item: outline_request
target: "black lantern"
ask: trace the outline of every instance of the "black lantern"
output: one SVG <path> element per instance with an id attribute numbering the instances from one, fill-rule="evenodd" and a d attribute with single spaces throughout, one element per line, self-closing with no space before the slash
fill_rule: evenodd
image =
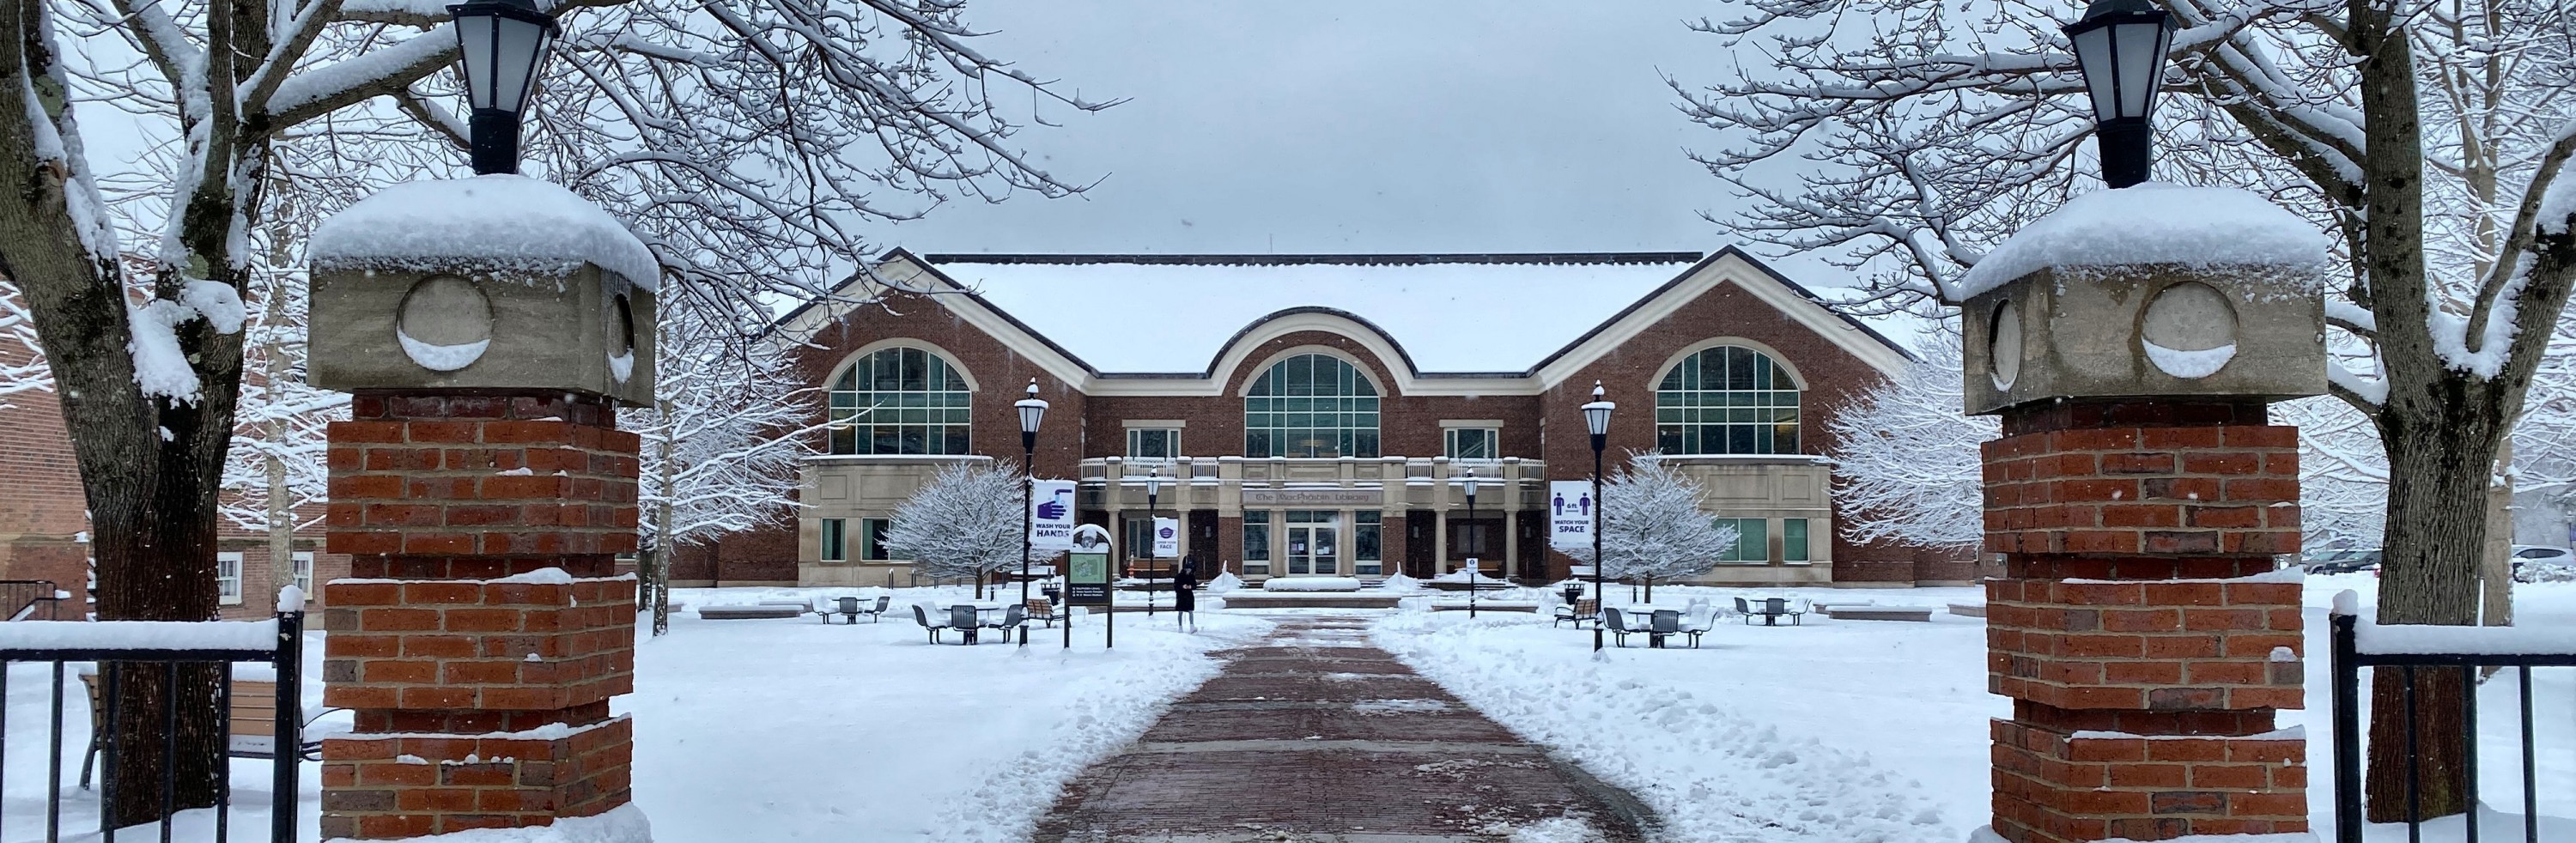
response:
<path id="1" fill-rule="evenodd" d="M 2149 121 L 2162 80 L 2162 74 L 2173 31 L 2169 14 L 2146 0 L 2098 0 L 2090 5 L 2083 17 L 2063 30 L 2073 46 L 2097 123 L 2097 144 L 2105 182 L 2112 188 L 2124 188 L 2147 180 L 2152 156 L 2152 137 Z"/>
<path id="2" fill-rule="evenodd" d="M 449 7 L 458 33 L 467 92 L 470 104 L 470 156 L 476 174 L 517 173 L 520 118 L 536 86 L 540 68 L 558 31 L 555 21 L 527 0 L 476 0 Z"/>
<path id="3" fill-rule="evenodd" d="M 1026 391 L 1028 397 L 1015 403 L 1019 413 L 1024 451 L 1023 469 L 1025 473 L 1023 511 L 1023 561 L 1020 579 L 1022 584 L 1021 602 L 1024 607 L 1029 603 L 1028 586 L 1032 551 L 1031 524 L 1035 480 L 1033 459 L 1035 438 L 1049 403 L 1038 398 L 1039 388 L 1033 376 Z M 1026 646 L 1028 630 L 1023 623 L 1020 629 L 1020 646 Z M 1049 586 L 1048 597 L 1053 598 L 1053 588 Z"/>
<path id="4" fill-rule="evenodd" d="M 1606 591 L 1604 585 L 1604 570 L 1602 522 L 1603 500 L 1603 457 L 1610 418 L 1616 403 L 1606 400 L 1603 384 L 1597 380 L 1591 393 L 1592 401 L 1581 406 L 1588 429 L 1591 449 L 1593 453 L 1592 492 L 1593 523 L 1591 529 L 1593 547 L 1594 593 L 1597 599 L 1606 604 Z M 1603 629 L 1596 618 L 1595 633 L 1595 651 L 1599 651 L 1604 648 Z M 1600 611 L 1609 611 L 1604 604 Z"/>

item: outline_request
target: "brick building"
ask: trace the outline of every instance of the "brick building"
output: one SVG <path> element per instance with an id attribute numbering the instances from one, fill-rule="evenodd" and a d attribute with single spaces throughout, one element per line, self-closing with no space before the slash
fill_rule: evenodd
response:
<path id="1" fill-rule="evenodd" d="M 1037 441 L 1037 475 L 1077 479 L 1079 520 L 1109 527 L 1125 557 L 1141 554 L 1154 514 L 1181 522 L 1181 556 L 1253 580 L 1282 576 L 1428 576 L 1459 568 L 1467 557 L 1517 577 L 1563 577 L 1571 560 L 1545 549 L 1547 481 L 1588 479 L 1592 458 L 1579 411 L 1597 380 L 1620 406 L 1608 438 L 1612 468 L 1629 452 L 1658 449 L 1709 488 L 1705 507 L 1740 531 L 1738 550 L 1698 580 L 1718 584 L 1962 585 L 1978 575 L 1969 550 L 1851 542 L 1837 528 L 1828 418 L 1910 361 L 1903 349 L 1747 255 L 1734 252 L 1512 255 L 888 255 L 878 273 L 908 292 L 874 304 L 806 307 L 781 320 L 777 337 L 828 401 L 794 520 L 675 553 L 675 585 L 877 585 L 909 583 L 909 567 L 880 541 L 893 509 L 944 463 L 1021 457 L 1014 403 L 1033 380 L 1052 406 Z M 1472 515 L 1462 490 L 1471 471 L 1481 485 Z M 1166 479 L 1149 502 L 1146 476 Z"/>

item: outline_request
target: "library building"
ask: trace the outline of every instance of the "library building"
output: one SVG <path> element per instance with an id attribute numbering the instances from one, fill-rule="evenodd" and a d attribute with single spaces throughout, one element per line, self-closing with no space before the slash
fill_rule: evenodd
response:
<path id="1" fill-rule="evenodd" d="M 943 466 L 962 460 L 1022 460 L 1018 402 L 1032 384 L 1050 405 L 1035 440 L 1034 475 L 1076 481 L 1077 520 L 1109 529 L 1121 559 L 1148 556 L 1154 517 L 1179 523 L 1179 555 L 1208 577 L 1221 568 L 1251 582 L 1274 577 L 1429 577 L 1459 569 L 1472 557 L 1487 574 L 1541 582 L 1564 578 L 1575 560 L 1549 550 L 1549 481 L 1589 480 L 1594 459 L 1581 410 L 1598 385 L 1615 405 L 1603 459 L 1613 473 L 1637 452 L 1656 452 L 1705 487 L 1704 510 L 1737 530 L 1739 543 L 1693 582 L 1723 585 L 1967 585 L 1979 575 L 1974 549 L 1849 541 L 1838 528 L 1831 416 L 1913 361 L 1904 347 L 1743 252 L 1359 255 L 887 254 L 876 301 L 812 306 L 785 316 L 773 334 L 819 391 L 816 452 L 803 467 L 799 509 L 767 526 L 674 553 L 674 585 L 910 585 L 910 564 L 882 540 L 895 509 Z"/>

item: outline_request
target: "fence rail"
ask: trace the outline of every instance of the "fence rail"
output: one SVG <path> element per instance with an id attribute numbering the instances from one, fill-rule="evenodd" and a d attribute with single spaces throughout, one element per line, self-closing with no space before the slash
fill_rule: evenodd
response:
<path id="1" fill-rule="evenodd" d="M 2360 843 L 2364 840 L 2363 781 L 2364 745 L 2360 718 L 2361 668 L 2402 669 L 2408 841 L 2418 843 L 2423 839 L 2420 805 L 2422 777 L 2418 724 L 2422 717 L 2415 689 L 2419 675 L 2446 670 L 2459 672 L 2462 683 L 2462 723 L 2466 790 L 2465 841 L 2480 841 L 2478 773 L 2478 691 L 2480 670 L 2490 667 L 2517 668 L 2523 832 L 2525 843 L 2540 842 L 2532 669 L 2540 667 L 2576 667 L 2576 653 L 2546 651 L 2546 647 L 2513 641 L 2516 631 L 2506 627 L 2377 626 L 2361 623 L 2355 607 L 2341 597 L 2330 621 L 2334 752 L 2334 804 L 2337 843 Z"/>
<path id="2" fill-rule="evenodd" d="M 40 580 L 0 580 L 0 620 L 14 621 L 27 620 L 61 620 L 60 609 L 63 593 L 54 581 Z"/>
<path id="3" fill-rule="evenodd" d="M 115 843 L 119 833 L 113 822 L 119 759 L 128 751 L 160 752 L 158 840 L 173 843 L 176 824 L 178 667 L 192 664 L 220 668 L 214 704 L 225 717 L 226 751 L 217 765 L 214 841 L 229 841 L 232 757 L 268 758 L 273 764 L 270 839 L 276 843 L 296 842 L 300 764 L 304 754 L 301 679 L 303 614 L 300 593 L 284 599 L 273 621 L 180 623 L 142 622 L 36 622 L 9 625 L 0 632 L 0 701 L 8 693 L 8 667 L 20 663 L 51 663 L 45 842 L 62 840 L 63 770 L 67 680 L 76 664 L 97 663 L 99 684 L 89 696 L 93 739 L 84 749 L 84 789 L 89 752 L 99 752 L 105 760 L 99 795 L 99 835 L 104 843 Z M 231 744 L 236 727 L 233 664 L 265 664 L 275 669 L 272 733 L 265 750 L 239 751 Z M 129 674 L 156 669 L 163 674 L 159 747 L 119 732 L 118 701 Z M 0 776 L 7 770 L 6 706 L 0 706 Z M 0 826 L 5 826 L 5 803 L 0 803 Z"/>

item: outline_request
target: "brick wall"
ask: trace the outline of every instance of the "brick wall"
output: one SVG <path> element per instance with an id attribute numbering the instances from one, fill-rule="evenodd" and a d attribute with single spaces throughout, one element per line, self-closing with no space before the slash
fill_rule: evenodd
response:
<path id="1" fill-rule="evenodd" d="M 615 555 L 636 550 L 637 436 L 614 428 L 614 412 L 604 404 L 560 396 L 415 396 L 361 393 L 352 401 L 353 419 L 330 425 L 329 551 L 353 555 L 352 572 L 357 577 L 435 578 L 505 576 L 543 567 L 563 567 L 580 576 L 606 576 Z"/>

